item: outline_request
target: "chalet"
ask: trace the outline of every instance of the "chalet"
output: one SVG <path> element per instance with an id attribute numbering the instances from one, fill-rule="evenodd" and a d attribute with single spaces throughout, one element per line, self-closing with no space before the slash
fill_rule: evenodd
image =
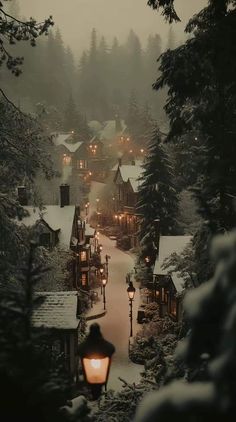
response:
<path id="1" fill-rule="evenodd" d="M 29 227 L 33 227 L 35 240 L 40 245 L 45 247 L 51 251 L 55 246 L 67 251 L 72 250 L 74 257 L 73 271 L 74 279 L 74 286 L 77 290 L 81 287 L 87 289 L 89 288 L 89 275 L 90 269 L 89 264 L 91 256 L 91 243 L 95 234 L 93 230 L 83 219 L 80 214 L 80 206 L 69 205 L 69 185 L 64 184 L 60 186 L 61 205 L 46 205 L 42 211 L 38 207 L 26 206 L 24 208 L 29 214 L 22 219 L 21 223 Z"/>
<path id="2" fill-rule="evenodd" d="M 78 333 L 80 321 L 78 317 L 79 311 L 78 293 L 75 291 L 62 291 L 58 292 L 54 291 L 55 292 L 44 292 L 36 293 L 37 296 L 42 297 L 42 302 L 34 311 L 32 319 L 33 326 L 38 329 L 40 328 L 45 330 L 50 333 L 50 340 L 52 351 L 58 354 L 63 354 L 65 359 L 64 361 L 66 370 L 68 371 L 75 381 L 78 379 Z"/>
<path id="3" fill-rule="evenodd" d="M 123 165 L 120 163 L 117 169 L 115 176 L 114 181 L 116 188 L 116 206 L 115 204 L 116 212 L 115 217 L 124 234 L 127 234 L 130 238 L 130 246 L 133 247 L 137 245 L 137 234 L 139 217 L 137 212 L 138 190 L 139 183 L 139 179 L 142 173 L 142 167 L 134 162 L 130 165 Z"/>
<path id="4" fill-rule="evenodd" d="M 72 174 L 85 175 L 89 174 L 88 155 L 88 148 L 87 143 L 78 141 L 77 142 L 73 134 L 69 133 L 70 134 L 53 134 L 53 141 L 56 148 L 57 158 L 56 160 L 58 164 L 60 172 L 65 173 L 70 175 Z"/>
<path id="5" fill-rule="evenodd" d="M 119 120 L 121 119 L 117 118 L 113 120 L 104 121 L 103 128 L 100 130 L 99 135 L 100 139 L 103 141 L 104 145 L 109 146 L 109 144 L 112 144 L 117 143 L 117 139 L 119 139 L 121 135 L 121 134 L 126 127 L 124 120 Z"/>
<path id="6" fill-rule="evenodd" d="M 154 293 L 155 300 L 159 303 L 160 309 L 160 316 L 170 315 L 176 322 L 182 319 L 182 296 L 184 289 L 184 280 L 180 273 L 171 271 L 171 268 L 165 269 L 163 267 L 164 261 L 173 254 L 181 254 L 185 248 L 191 241 L 191 236 L 160 236 L 159 241 L 159 251 L 155 263 L 153 273 L 153 284 L 152 288 Z"/>

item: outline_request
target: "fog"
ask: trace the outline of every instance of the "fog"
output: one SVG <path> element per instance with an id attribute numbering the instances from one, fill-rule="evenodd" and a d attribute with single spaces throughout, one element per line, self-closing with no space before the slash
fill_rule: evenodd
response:
<path id="1" fill-rule="evenodd" d="M 24 16 L 32 15 L 39 20 L 52 13 L 56 25 L 60 28 L 65 42 L 71 47 L 75 54 L 80 54 L 83 49 L 88 47 L 89 43 L 89 37 L 92 27 L 96 28 L 99 34 L 103 34 L 109 42 L 116 35 L 121 42 L 123 42 L 131 28 L 138 34 L 144 44 L 150 33 L 159 33 L 164 41 L 168 31 L 169 25 L 165 23 L 162 16 L 147 6 L 147 0 L 69 0 L 65 1 L 61 0 L 19 0 L 21 12 Z M 176 38 L 180 40 L 184 39 L 184 27 L 189 17 L 202 8 L 206 4 L 206 0 L 176 0 L 176 7 L 183 22 L 173 25 L 176 33 Z"/>

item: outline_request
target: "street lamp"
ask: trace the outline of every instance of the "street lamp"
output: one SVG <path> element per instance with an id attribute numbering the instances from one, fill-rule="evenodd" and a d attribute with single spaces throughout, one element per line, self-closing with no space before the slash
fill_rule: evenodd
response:
<path id="1" fill-rule="evenodd" d="M 102 285 L 103 287 L 102 280 L 102 279 L 104 271 L 104 267 L 102 265 L 99 270 L 101 283 L 101 296 L 103 292 L 103 288 Z"/>
<path id="2" fill-rule="evenodd" d="M 104 310 L 106 310 L 106 301 L 105 290 L 107 282 L 107 280 L 105 276 L 103 276 L 102 281 L 103 297 Z"/>
<path id="3" fill-rule="evenodd" d="M 87 337 L 81 344 L 78 349 L 78 353 L 81 360 L 82 366 L 83 371 L 86 382 L 90 385 L 94 399 L 96 399 L 100 396 L 103 386 L 107 384 L 111 362 L 112 355 L 115 351 L 113 344 L 105 340 L 102 335 L 100 330 L 100 326 L 96 323 L 95 323 L 90 326 L 90 331 Z"/>
<path id="4" fill-rule="evenodd" d="M 129 285 L 127 289 L 128 297 L 129 299 L 130 311 L 129 315 L 130 319 L 130 337 L 134 336 L 133 335 L 133 323 L 132 325 L 133 319 L 133 311 L 132 306 L 135 294 L 136 289 L 135 288 L 132 282 L 129 282 Z"/>

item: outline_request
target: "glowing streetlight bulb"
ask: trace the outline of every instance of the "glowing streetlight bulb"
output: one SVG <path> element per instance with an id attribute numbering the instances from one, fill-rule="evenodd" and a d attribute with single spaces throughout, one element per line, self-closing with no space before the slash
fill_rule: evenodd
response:
<path id="1" fill-rule="evenodd" d="M 95 369 L 100 369 L 101 367 L 101 360 L 97 359 L 91 359 L 91 366 Z"/>

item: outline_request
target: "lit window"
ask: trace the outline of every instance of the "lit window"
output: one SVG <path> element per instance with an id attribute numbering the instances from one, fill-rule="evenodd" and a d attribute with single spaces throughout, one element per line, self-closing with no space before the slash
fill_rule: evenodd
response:
<path id="1" fill-rule="evenodd" d="M 82 286 L 86 286 L 87 284 L 87 277 L 85 273 L 83 273 L 81 277 L 81 282 Z"/>
<path id="2" fill-rule="evenodd" d="M 77 160 L 77 169 L 86 169 L 87 167 L 87 161 L 85 160 Z"/>
<path id="3" fill-rule="evenodd" d="M 87 255 L 86 251 L 81 251 L 80 256 L 80 260 L 83 262 L 87 260 Z"/>
<path id="4" fill-rule="evenodd" d="M 67 166 L 71 164 L 71 156 L 67 155 L 68 154 L 63 154 L 63 165 Z"/>

